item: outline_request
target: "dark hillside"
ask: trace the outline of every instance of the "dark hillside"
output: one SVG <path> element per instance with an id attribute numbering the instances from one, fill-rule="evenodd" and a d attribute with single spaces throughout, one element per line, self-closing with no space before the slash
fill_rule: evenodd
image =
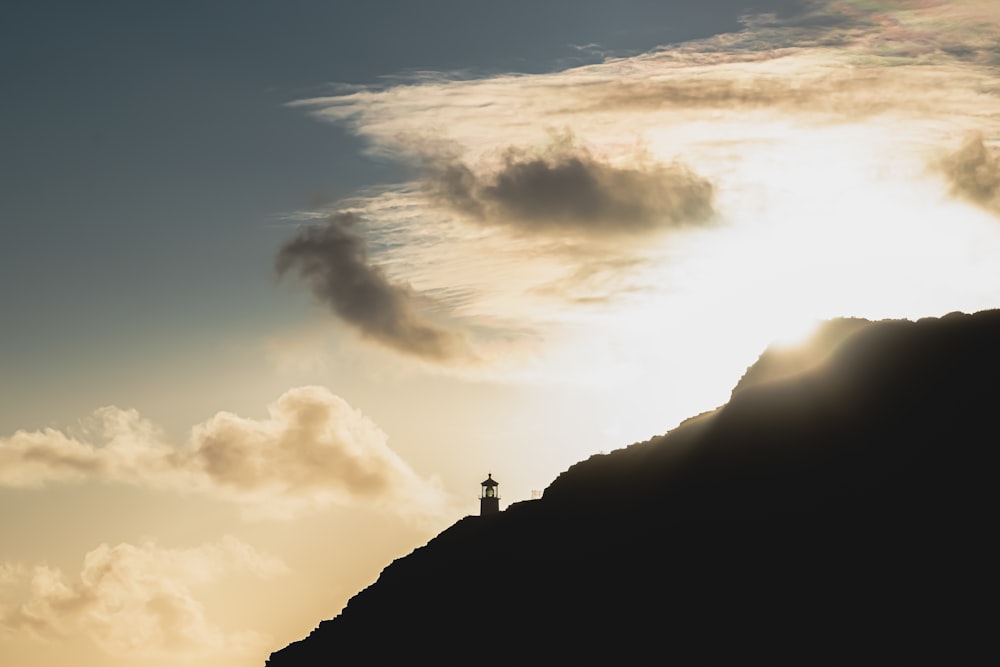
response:
<path id="1" fill-rule="evenodd" d="M 916 321 L 832 321 L 817 337 L 812 354 L 768 352 L 748 372 L 724 407 L 689 420 L 669 434 L 576 464 L 552 482 L 541 500 L 516 504 L 496 516 L 465 518 L 413 553 L 389 565 L 376 583 L 354 597 L 336 619 L 323 622 L 309 637 L 272 654 L 269 667 L 413 661 L 501 663 L 678 661 L 682 664 L 745 660 L 807 664 L 881 663 L 907 661 L 965 663 L 993 654 L 990 604 L 994 600 L 997 416 L 1000 370 L 1000 310 Z"/>

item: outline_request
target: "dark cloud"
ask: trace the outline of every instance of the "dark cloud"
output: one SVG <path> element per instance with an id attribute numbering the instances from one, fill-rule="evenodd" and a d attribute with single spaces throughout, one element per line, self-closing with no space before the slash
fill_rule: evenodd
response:
<path id="1" fill-rule="evenodd" d="M 413 303 L 415 295 L 408 286 L 390 281 L 381 269 L 369 263 L 366 243 L 357 230 L 358 216 L 349 212 L 339 212 L 330 216 L 326 223 L 304 227 L 280 249 L 276 263 L 279 276 L 294 271 L 310 286 L 315 296 L 343 320 L 356 328 L 365 336 L 402 352 L 439 361 L 463 359 L 470 356 L 465 339 L 455 332 L 449 331 L 425 320 L 417 311 Z"/>
<path id="2" fill-rule="evenodd" d="M 977 135 L 968 140 L 959 150 L 940 161 L 940 168 L 951 184 L 953 194 L 980 206 L 993 213 L 1000 214 L 1000 155 L 997 151 L 986 146 L 981 135 Z"/>
<path id="3" fill-rule="evenodd" d="M 587 235 L 635 235 L 710 219 L 714 213 L 714 185 L 681 164 L 664 164 L 640 161 L 630 166 L 617 166 L 601 160 L 582 147 L 560 146 L 541 155 L 531 155 L 511 149 L 504 155 L 499 171 L 481 175 L 459 160 L 439 160 L 428 169 L 427 185 L 437 202 L 461 212 L 479 223 L 505 225 L 527 232 Z"/>

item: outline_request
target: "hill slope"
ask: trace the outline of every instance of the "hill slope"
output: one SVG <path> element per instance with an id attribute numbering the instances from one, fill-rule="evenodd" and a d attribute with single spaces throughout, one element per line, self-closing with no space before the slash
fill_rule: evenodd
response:
<path id="1" fill-rule="evenodd" d="M 267 667 L 299 667 L 422 658 L 449 665 L 468 660 L 489 664 L 581 660 L 629 663 L 656 657 L 689 663 L 751 658 L 806 664 L 941 658 L 953 663 L 994 651 L 983 605 L 991 603 L 994 562 L 997 380 L 1000 376 L 1000 310 L 912 322 L 845 320 L 829 323 L 810 354 L 769 350 L 747 373 L 724 407 L 689 420 L 664 436 L 576 464 L 553 481 L 540 500 L 516 504 L 497 516 L 464 518 L 420 549 L 388 566 L 375 584 L 355 596 L 337 618 L 323 622 L 309 637 L 272 654 Z"/>

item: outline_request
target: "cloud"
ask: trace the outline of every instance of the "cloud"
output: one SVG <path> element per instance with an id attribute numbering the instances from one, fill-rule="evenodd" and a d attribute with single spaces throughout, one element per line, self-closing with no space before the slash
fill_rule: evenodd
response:
<path id="1" fill-rule="evenodd" d="M 484 351 L 479 326 L 502 325 L 519 333 L 489 369 L 476 366 L 471 372 L 510 371 L 521 359 L 559 356 L 586 329 L 631 340 L 645 326 L 659 330 L 705 320 L 712 299 L 721 312 L 753 303 L 760 329 L 783 326 L 792 311 L 808 310 L 811 316 L 932 314 L 947 300 L 982 308 L 994 297 L 993 230 L 979 228 L 984 216 L 940 200 L 938 176 L 927 174 L 927 160 L 954 149 L 955 137 L 973 131 L 1000 137 L 1000 101 L 996 43 L 1000 43 L 1000 6 L 995 1 L 900 1 L 871 3 L 810 1 L 774 15 L 749 16 L 738 31 L 661 47 L 649 52 L 540 73 L 472 77 L 457 73 L 393 79 L 291 104 L 356 135 L 374 156 L 399 163 L 414 180 L 359 192 L 348 206 L 366 221 L 366 238 L 378 263 L 430 296 L 446 295 L 447 315 L 460 319 Z M 949 288 L 906 292 L 903 274 Z M 586 146 L 552 143 L 553 131 L 579 138 Z M 789 294 L 796 305 L 779 306 L 780 294 Z"/>
<path id="2" fill-rule="evenodd" d="M 267 578 L 285 574 L 289 570 L 281 560 L 261 552 L 229 535 L 218 542 L 187 549 L 167 549 L 148 541 L 138 546 L 126 543 L 114 546 L 103 544 L 86 554 L 78 579 L 70 580 L 59 570 L 43 564 L 30 568 L 0 563 L 0 632 L 25 633 L 38 639 L 82 632 L 106 652 L 119 657 L 187 657 L 246 652 L 263 648 L 263 638 L 251 632 L 226 632 L 209 623 L 203 606 L 191 591 L 192 585 L 209 583 L 236 574 Z"/>
<path id="3" fill-rule="evenodd" d="M 561 235 L 606 236 L 635 235 L 708 220 L 713 214 L 714 185 L 679 163 L 666 165 L 648 160 L 636 160 L 634 164 L 616 165 L 600 159 L 585 147 L 573 145 L 571 137 L 565 137 L 549 150 L 537 155 L 511 148 L 506 150 L 498 170 L 489 174 L 478 173 L 459 160 L 432 163 L 427 179 L 430 192 L 436 201 L 464 214 L 470 219 L 485 224 L 504 225 L 523 232 Z"/>
<path id="4" fill-rule="evenodd" d="M 39 487 L 49 483 L 82 481 L 88 479 L 132 479 L 139 483 L 151 477 L 163 478 L 171 474 L 176 465 L 171 459 L 175 450 L 163 443 L 160 430 L 151 423 L 141 418 L 137 411 L 108 406 L 99 409 L 82 424 L 82 441 L 56 429 L 48 428 L 38 431 L 18 431 L 8 438 L 0 438 L 0 486 L 19 488 Z M 102 445 L 96 446 L 87 442 L 87 438 L 98 438 Z"/>
<path id="5" fill-rule="evenodd" d="M 29 488 L 50 484 L 93 480 L 129 484 L 188 493 L 197 492 L 239 505 L 248 517 L 286 517 L 331 505 L 365 506 L 413 518 L 435 515 L 445 507 L 445 497 L 436 484 L 418 476 L 388 445 L 385 433 L 348 403 L 325 388 L 313 386 L 290 389 L 268 408 L 269 416 L 262 420 L 246 419 L 225 411 L 194 427 L 186 447 L 175 447 L 163 442 L 160 431 L 134 411 L 108 407 L 98 410 L 82 438 L 74 438 L 59 430 L 21 431 L 0 440 L 0 487 Z"/>
<path id="6" fill-rule="evenodd" d="M 552 127 L 566 127 L 589 140 L 617 138 L 622 123 L 633 137 L 664 123 L 724 124 L 730 116 L 708 115 L 714 111 L 771 109 L 786 117 L 790 113 L 820 114 L 824 121 L 856 121 L 863 116 L 890 111 L 935 113 L 976 114 L 971 102 L 989 99 L 972 93 L 991 80 L 994 73 L 974 66 L 996 64 L 996 47 L 1000 40 L 1000 13 L 992 0 L 897 2 L 861 7 L 856 2 L 808 2 L 796 12 L 780 16 L 770 14 L 745 17 L 743 30 L 692 41 L 666 45 L 646 53 L 543 74 L 494 76 L 474 79 L 418 78 L 400 85 L 351 89 L 343 94 L 295 101 L 291 104 L 310 109 L 316 117 L 345 126 L 371 143 L 373 153 L 403 161 L 415 158 L 413 142 L 445 138 L 477 153 L 497 149 L 496 141 L 529 145 Z M 642 117 L 628 111 L 646 111 Z"/>
<path id="7" fill-rule="evenodd" d="M 736 36 L 727 35 L 702 42 L 723 41 L 729 50 L 745 49 L 750 52 L 794 47 L 803 48 L 833 47 L 892 60 L 882 63 L 891 66 L 915 62 L 926 65 L 952 59 L 981 64 L 996 64 L 995 50 L 1000 37 L 1000 13 L 994 0 L 891 0 L 884 2 L 861 3 L 850 0 L 813 0 L 801 4 L 800 12 L 784 15 L 765 14 L 744 18 L 746 29 Z"/>
<path id="8" fill-rule="evenodd" d="M 452 361 L 469 360 L 472 356 L 466 340 L 457 332 L 448 330 L 429 321 L 418 312 L 414 304 L 416 293 L 406 285 L 390 281 L 381 269 L 370 264 L 366 244 L 357 231 L 358 219 L 355 213 L 341 211 L 331 215 L 324 224 L 305 226 L 279 250 L 276 264 L 279 276 L 294 271 L 308 284 L 316 298 L 329 307 L 338 317 L 358 330 L 363 335 L 398 351 L 435 361 Z"/>
<path id="9" fill-rule="evenodd" d="M 247 503 L 266 513 L 299 511 L 310 506 L 322 506 L 332 503 L 348 505 L 369 505 L 410 515 L 433 512 L 441 509 L 444 500 L 440 491 L 434 484 L 420 478 L 388 445 L 385 433 L 345 401 L 321 387 L 303 387 L 288 391 L 270 407 L 268 420 L 251 420 L 223 411 L 193 430 L 193 445 L 186 462 L 205 475 L 213 491 L 237 502 Z"/>
<path id="10" fill-rule="evenodd" d="M 729 110 L 769 110 L 812 116 L 819 120 L 860 118 L 896 109 L 900 97 L 912 96 L 917 104 L 927 106 L 928 97 L 909 94 L 904 83 L 913 76 L 908 72 L 891 73 L 879 69 L 861 70 L 846 67 L 841 71 L 800 71 L 793 74 L 768 71 L 769 67 L 779 70 L 783 60 L 772 56 L 770 63 L 755 63 L 751 66 L 705 68 L 694 77 L 695 72 L 673 73 L 644 80 L 605 81 L 580 92 L 578 105 L 591 112 L 622 112 L 626 111 L 663 112 Z M 785 64 L 791 64 L 795 57 L 789 56 Z"/>
<path id="11" fill-rule="evenodd" d="M 954 195 L 967 200 L 995 214 L 1000 215 L 1000 151 L 986 146 L 981 135 L 971 137 L 960 149 L 941 160 L 939 166 L 950 184 Z"/>

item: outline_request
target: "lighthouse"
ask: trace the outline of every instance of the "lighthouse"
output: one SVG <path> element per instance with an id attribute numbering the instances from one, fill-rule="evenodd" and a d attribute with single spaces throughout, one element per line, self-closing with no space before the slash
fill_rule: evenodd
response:
<path id="1" fill-rule="evenodd" d="M 480 502 L 480 516 L 485 516 L 497 513 L 499 512 L 499 501 L 498 482 L 492 479 L 492 474 L 489 473 L 488 478 L 481 483 L 482 490 Z"/>

